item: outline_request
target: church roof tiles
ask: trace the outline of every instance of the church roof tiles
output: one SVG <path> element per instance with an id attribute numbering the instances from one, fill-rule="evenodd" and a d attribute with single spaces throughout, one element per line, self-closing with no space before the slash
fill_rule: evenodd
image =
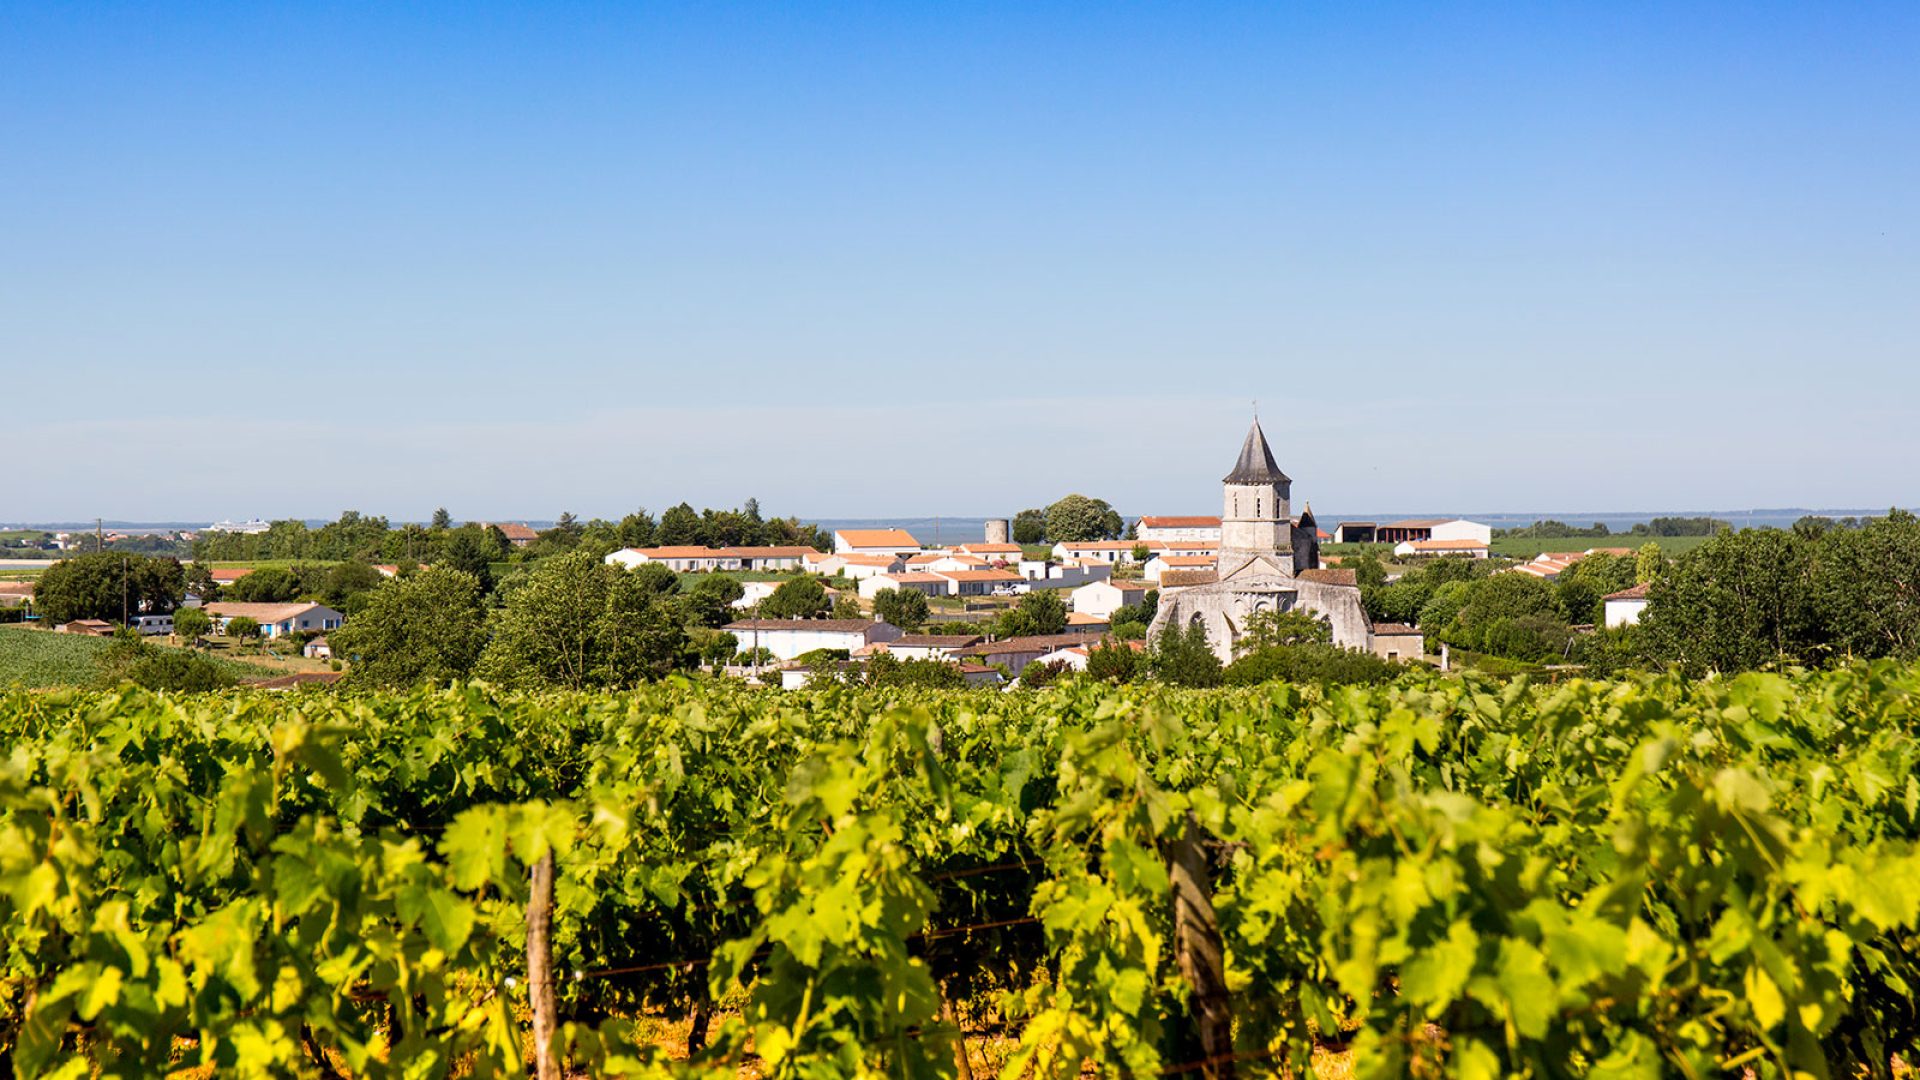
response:
<path id="1" fill-rule="evenodd" d="M 1255 420 L 1246 437 L 1234 469 L 1223 479 L 1223 483 L 1234 484 L 1257 484 L 1290 483 L 1290 479 L 1278 467 L 1259 423 Z"/>

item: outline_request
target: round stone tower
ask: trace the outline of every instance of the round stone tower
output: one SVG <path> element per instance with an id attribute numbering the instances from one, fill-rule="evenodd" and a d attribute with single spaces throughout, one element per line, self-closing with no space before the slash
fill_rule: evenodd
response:
<path id="1" fill-rule="evenodd" d="M 984 524 L 984 541 L 989 544 L 1005 544 L 1009 542 L 1010 530 L 1010 519 L 987 519 Z"/>

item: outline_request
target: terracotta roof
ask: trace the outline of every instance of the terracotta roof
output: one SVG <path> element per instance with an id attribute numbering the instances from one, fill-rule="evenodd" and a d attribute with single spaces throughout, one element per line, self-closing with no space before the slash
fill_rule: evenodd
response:
<path id="1" fill-rule="evenodd" d="M 1429 552 L 1434 551 L 1451 551 L 1484 550 L 1488 548 L 1488 544 L 1475 540 L 1425 540 L 1408 542 L 1415 551 Z"/>
<path id="2" fill-rule="evenodd" d="M 247 617 L 261 623 L 276 623 L 295 618 L 304 613 L 318 609 L 333 611 L 323 605 L 311 602 L 268 603 L 217 602 L 205 605 L 205 609 L 210 615 L 229 618 Z"/>
<path id="3" fill-rule="evenodd" d="M 802 546 L 741 546 L 714 548 L 698 545 L 677 545 L 648 548 L 630 548 L 626 549 L 653 559 L 748 558 L 803 558 L 810 553 L 814 553 L 814 549 Z"/>
<path id="4" fill-rule="evenodd" d="M 835 531 L 835 537 L 852 547 L 897 547 L 918 549 L 921 545 L 910 533 L 900 529 L 856 529 Z"/>
<path id="5" fill-rule="evenodd" d="M 1059 545 L 1067 551 L 1131 551 L 1137 547 L 1144 547 L 1151 551 L 1164 550 L 1169 544 L 1164 541 L 1136 541 L 1097 541 L 1063 542 Z"/>
<path id="6" fill-rule="evenodd" d="M 487 527 L 496 528 L 510 541 L 530 541 L 538 537 L 537 531 L 524 524 L 518 523 L 490 523 Z"/>
<path id="7" fill-rule="evenodd" d="M 1124 591 L 1136 591 L 1145 592 L 1150 586 L 1143 582 L 1134 580 L 1110 579 L 1089 583 L 1109 586 Z"/>
<path id="8" fill-rule="evenodd" d="M 852 633 L 864 633 L 881 624 L 873 620 L 825 619 L 747 619 L 727 624 L 722 629 L 733 631 L 798 631 Z"/>
<path id="9" fill-rule="evenodd" d="M 1109 617 L 1096 616 L 1089 613 L 1076 613 L 1068 614 L 1068 624 L 1077 626 L 1100 625 L 1110 625 L 1111 621 Z"/>
<path id="10" fill-rule="evenodd" d="M 848 564 L 866 566 L 890 566 L 897 562 L 902 561 L 896 556 L 853 552 L 834 556 Z"/>
<path id="11" fill-rule="evenodd" d="M 995 642 L 986 642 L 954 651 L 954 656 L 987 656 L 1026 652 L 1049 652 L 1066 646 L 1087 644 L 1088 634 L 1061 634 L 1010 638 Z"/>
<path id="12" fill-rule="evenodd" d="M 1220 580 L 1216 570 L 1176 570 L 1170 569 L 1163 572 L 1160 580 L 1163 587 L 1170 588 L 1211 584 Z"/>
<path id="13" fill-rule="evenodd" d="M 1406 528 L 1429 528 L 1459 519 L 1408 519 L 1388 523 L 1378 526 L 1383 529 Z"/>
<path id="14" fill-rule="evenodd" d="M 1315 568 L 1298 571 L 1295 576 L 1299 579 L 1322 584 L 1340 586 L 1357 586 L 1357 580 L 1355 571 L 1348 569 Z"/>
<path id="15" fill-rule="evenodd" d="M 1223 520 L 1216 516 L 1142 516 L 1138 523 L 1141 527 L 1156 528 L 1219 528 Z"/>
<path id="16" fill-rule="evenodd" d="M 937 577 L 956 582 L 970 581 L 975 582 L 1000 582 L 1015 583 L 1025 581 L 1023 577 L 1011 571 L 992 569 L 966 570 L 932 571 L 929 576 Z"/>
<path id="17" fill-rule="evenodd" d="M 1158 557 L 1168 567 L 1209 567 L 1215 565 L 1217 561 L 1217 556 L 1174 556 L 1170 555 Z"/>
<path id="18" fill-rule="evenodd" d="M 1024 550 L 1020 545 L 1008 543 L 1004 544 L 976 543 L 959 545 L 961 550 L 974 555 L 989 554 L 1021 554 Z"/>
<path id="19" fill-rule="evenodd" d="M 1602 601 L 1631 600 L 1644 600 L 1647 596 L 1650 583 L 1640 583 L 1630 588 L 1604 596 Z"/>
<path id="20" fill-rule="evenodd" d="M 963 648 L 980 643 L 984 639 L 979 635 L 906 635 L 887 644 L 894 648 Z"/>
<path id="21" fill-rule="evenodd" d="M 1371 630 L 1375 636 L 1408 636 L 1419 635 L 1419 631 L 1412 627 L 1401 623 L 1374 623 Z"/>
<path id="22" fill-rule="evenodd" d="M 0 581 L 0 596 L 16 596 L 31 597 L 34 593 L 34 583 L 30 581 Z"/>
<path id="23" fill-rule="evenodd" d="M 1618 557 L 1628 557 L 1637 555 L 1636 549 L 1620 547 L 1597 547 L 1586 550 L 1585 554 L 1590 556 L 1595 555 L 1608 555 Z"/>
<path id="24" fill-rule="evenodd" d="M 252 568 L 217 568 L 209 571 L 211 579 L 217 584 L 229 584 L 241 577 L 253 572 Z"/>

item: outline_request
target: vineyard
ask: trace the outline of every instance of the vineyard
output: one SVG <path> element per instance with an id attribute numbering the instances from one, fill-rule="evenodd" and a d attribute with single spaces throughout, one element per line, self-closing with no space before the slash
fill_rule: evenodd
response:
<path id="1" fill-rule="evenodd" d="M 1043 693 L 753 693 L 673 682 L 630 694 L 511 696 L 474 688 L 399 696 L 26 692 L 0 696 L 0 907 L 5 910 L 0 1039 L 17 1076 L 144 1076 L 197 1067 L 203 1075 L 790 1077 L 1301 1076 L 1330 1059 L 1364 1076 L 1888 1076 L 1913 1058 L 1920 973 L 1920 784 L 1914 777 L 1920 670 L 1878 664 L 1815 674 L 1534 684 L 1410 676 L 1383 688 L 1268 687 L 1218 692 L 1076 685 Z"/>

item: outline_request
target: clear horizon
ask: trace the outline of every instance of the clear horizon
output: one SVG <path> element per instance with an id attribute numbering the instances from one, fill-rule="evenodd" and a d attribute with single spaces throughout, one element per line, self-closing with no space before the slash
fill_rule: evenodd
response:
<path id="1" fill-rule="evenodd" d="M 1136 512 L 1209 512 L 1255 402 L 1298 503 L 1320 506 L 1883 506 L 1920 504 L 1920 138 L 1920 6 L 1308 6 L 877 5 L 845 9 L 420 5 L 360 10 L 301 5 L 15 7 L 1 36 L 0 342 L 17 454 L 0 487 L 0 518 L 23 521 L 326 517 L 328 507 L 417 520 L 444 504 L 459 518 L 601 516 L 686 502 L 833 518 L 926 516 L 938 505 L 1032 507 L 1077 490 Z"/>

